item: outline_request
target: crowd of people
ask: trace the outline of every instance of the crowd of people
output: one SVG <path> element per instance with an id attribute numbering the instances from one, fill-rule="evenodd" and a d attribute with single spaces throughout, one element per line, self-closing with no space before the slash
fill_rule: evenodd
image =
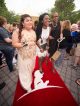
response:
<path id="1" fill-rule="evenodd" d="M 40 69 L 42 72 L 41 66 L 45 56 L 48 56 L 52 63 L 56 62 L 50 58 L 54 55 L 58 47 L 58 39 L 62 40 L 62 41 L 59 46 L 60 49 L 65 49 L 66 53 L 64 59 L 69 59 L 69 56 L 74 55 L 74 63 L 72 66 L 72 69 L 73 67 L 76 71 L 77 66 L 80 66 L 80 21 L 71 24 L 70 20 L 66 20 L 60 21 L 59 18 L 59 14 L 56 12 L 55 11 L 52 15 L 52 19 L 51 21 L 48 13 L 44 13 L 39 16 L 39 20 L 34 24 L 30 15 L 26 14 L 25 14 L 21 16 L 19 24 L 15 23 L 11 24 L 8 23 L 5 17 L 0 16 L 0 67 L 6 66 L 5 65 L 2 61 L 2 56 L 4 56 L 8 67 L 10 72 L 13 72 L 15 69 L 13 65 L 13 59 L 15 56 L 15 50 L 17 53 L 17 58 L 19 77 L 20 81 L 23 88 L 30 92 L 31 90 L 32 75 L 35 65 L 36 57 L 37 55 L 40 59 L 39 64 L 40 62 Z M 5 83 L 3 81 L 0 85 L 0 89 L 2 89 L 5 85 Z M 74 50 L 74 54 L 72 52 L 73 48 Z M 80 79 L 79 82 L 80 84 Z M 63 39 L 64 38 L 66 39 Z"/>

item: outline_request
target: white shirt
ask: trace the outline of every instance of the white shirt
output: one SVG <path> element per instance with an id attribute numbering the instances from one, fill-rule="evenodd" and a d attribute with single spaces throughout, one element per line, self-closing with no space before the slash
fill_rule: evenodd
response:
<path id="1" fill-rule="evenodd" d="M 47 29 L 42 28 L 41 39 L 42 37 L 43 43 L 43 44 L 48 42 L 45 41 L 48 39 L 50 32 L 50 27 L 45 28 Z"/>

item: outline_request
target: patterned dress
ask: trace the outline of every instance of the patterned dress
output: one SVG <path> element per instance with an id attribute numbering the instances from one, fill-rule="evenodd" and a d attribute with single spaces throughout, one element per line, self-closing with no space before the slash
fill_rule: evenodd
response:
<path id="1" fill-rule="evenodd" d="M 25 90 L 30 91 L 31 89 L 32 77 L 32 73 L 34 69 L 35 65 L 36 53 L 36 37 L 35 33 L 31 33 L 27 31 L 26 30 L 26 34 L 25 32 L 24 35 L 22 37 L 21 42 L 24 42 L 28 44 L 28 45 L 23 47 L 19 49 L 18 50 L 18 64 L 19 76 L 20 82 L 22 86 Z"/>

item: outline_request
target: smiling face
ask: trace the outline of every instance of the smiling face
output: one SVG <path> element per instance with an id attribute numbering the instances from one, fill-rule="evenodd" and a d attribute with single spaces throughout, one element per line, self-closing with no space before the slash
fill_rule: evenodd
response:
<path id="1" fill-rule="evenodd" d="M 28 30 L 32 29 L 33 25 L 33 23 L 31 17 L 26 17 L 23 22 L 23 28 Z"/>
<path id="2" fill-rule="evenodd" d="M 58 13 L 56 11 L 53 15 L 53 21 L 56 22 L 58 21 L 59 17 Z"/>
<path id="3" fill-rule="evenodd" d="M 43 26 L 49 26 L 49 20 L 50 22 L 49 17 L 48 15 L 47 15 L 45 15 L 43 19 Z"/>
<path id="4" fill-rule="evenodd" d="M 77 31 L 78 29 L 78 25 L 74 23 L 74 24 L 71 25 L 71 31 Z"/>

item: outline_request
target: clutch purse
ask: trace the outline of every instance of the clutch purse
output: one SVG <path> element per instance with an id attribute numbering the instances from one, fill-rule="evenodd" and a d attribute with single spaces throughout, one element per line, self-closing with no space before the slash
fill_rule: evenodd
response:
<path id="1" fill-rule="evenodd" d="M 59 56 L 60 58 L 61 53 L 58 49 L 53 55 L 51 58 L 55 61 L 58 60 Z"/>
<path id="2" fill-rule="evenodd" d="M 45 44 L 40 45 L 40 47 L 44 50 L 46 50 L 48 46 L 46 42 Z"/>

